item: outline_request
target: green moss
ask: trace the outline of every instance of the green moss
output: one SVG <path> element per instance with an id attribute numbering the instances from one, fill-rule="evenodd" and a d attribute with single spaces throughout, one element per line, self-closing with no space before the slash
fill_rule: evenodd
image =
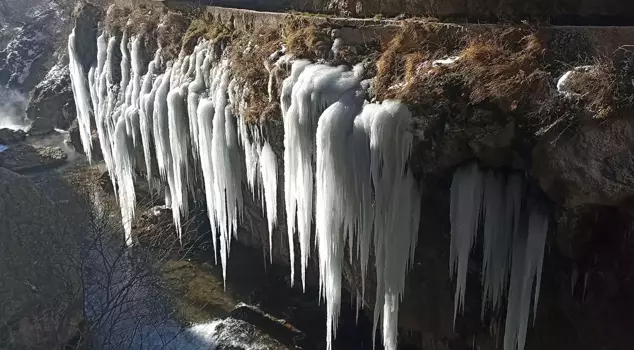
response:
<path id="1" fill-rule="evenodd" d="M 173 260 L 165 262 L 162 272 L 163 278 L 173 297 L 177 312 L 181 318 L 188 323 L 198 323 L 207 322 L 211 319 L 226 316 L 235 307 L 236 302 L 229 293 L 225 293 L 222 276 L 217 269 L 210 268 L 186 261 L 178 261 Z"/>

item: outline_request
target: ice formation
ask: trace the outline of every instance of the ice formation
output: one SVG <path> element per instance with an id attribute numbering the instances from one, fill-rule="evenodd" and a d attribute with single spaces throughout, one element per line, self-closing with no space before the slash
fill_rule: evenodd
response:
<path id="1" fill-rule="evenodd" d="M 358 300 L 363 300 L 372 246 L 376 257 L 377 293 L 375 309 L 375 329 L 381 326 L 385 348 L 396 349 L 398 308 L 405 284 L 405 274 L 412 265 L 418 233 L 420 198 L 417 185 L 407 163 L 413 138 L 409 129 L 410 111 L 400 102 L 368 103 L 360 80 L 362 66 L 351 69 L 290 59 L 281 49 L 268 64 L 271 70 L 292 64 L 290 76 L 284 80 L 280 98 L 284 128 L 284 194 L 291 264 L 291 279 L 294 284 L 295 240 L 299 242 L 301 276 L 304 287 L 315 223 L 314 243 L 319 257 L 320 295 L 326 302 L 328 313 L 327 327 L 329 350 L 335 337 L 341 301 L 343 259 L 359 260 L 363 281 Z M 176 59 L 164 63 L 160 46 L 146 68 L 141 51 L 143 38 L 134 35 L 126 29 L 120 39 L 105 32 L 97 38 L 97 64 L 91 68 L 86 82 L 82 71 L 78 69 L 74 81 L 76 102 L 86 114 L 81 116 L 89 140 L 91 110 L 95 111 L 96 127 L 105 161 L 118 195 L 128 245 L 136 243 L 131 231 L 135 207 L 134 181 L 143 171 L 152 188 L 164 193 L 166 205 L 171 208 L 177 232 L 181 236 L 181 220 L 187 217 L 190 197 L 199 182 L 203 186 L 215 254 L 223 268 L 224 277 L 231 244 L 243 219 L 243 180 L 255 199 L 259 199 L 265 212 L 272 256 L 274 229 L 278 219 L 278 158 L 261 125 L 248 125 L 243 118 L 250 86 L 233 76 L 226 48 L 219 52 L 219 47 L 205 40 L 199 41 L 191 54 L 182 51 Z M 69 40 L 70 56 L 76 58 L 72 35 Z"/>
<path id="2" fill-rule="evenodd" d="M 74 28 L 68 39 L 69 66 L 72 88 L 76 105 L 77 114 L 77 118 L 79 126 L 80 136 L 84 152 L 90 162 L 92 153 L 91 130 L 91 119 L 92 109 L 90 105 L 90 94 L 87 80 L 83 70 L 79 54 L 76 50 L 75 33 Z"/>
<path id="3" fill-rule="evenodd" d="M 533 318 L 537 310 L 545 243 L 549 222 L 549 216 L 544 203 L 536 193 L 536 190 L 529 189 L 523 175 L 491 170 L 484 172 L 476 163 L 460 167 L 455 171 L 451 189 L 451 238 L 450 261 L 451 271 L 456 280 L 455 310 L 454 323 L 458 312 L 463 310 L 469 259 L 479 230 L 483 232 L 483 264 L 482 271 L 483 285 L 482 318 L 488 310 L 495 313 L 500 312 L 504 296 L 508 294 L 507 298 L 504 343 L 504 350 L 524 350 L 532 301 L 533 307 Z"/>

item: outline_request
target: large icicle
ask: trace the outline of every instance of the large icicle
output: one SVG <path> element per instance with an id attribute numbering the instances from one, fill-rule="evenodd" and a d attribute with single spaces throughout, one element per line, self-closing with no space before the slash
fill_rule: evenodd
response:
<path id="1" fill-rule="evenodd" d="M 325 297 L 327 312 L 327 350 L 332 349 L 332 341 L 335 336 L 340 312 L 341 294 L 342 267 L 344 252 L 344 235 L 352 235 L 355 218 L 350 216 L 348 200 L 355 200 L 355 187 L 352 181 L 354 168 L 350 166 L 353 155 L 347 151 L 348 139 L 352 133 L 355 116 L 361 111 L 363 97 L 358 88 L 348 91 L 336 102 L 326 109 L 319 119 L 316 138 L 316 194 L 315 211 L 316 237 L 318 244 L 320 280 L 320 296 Z"/>
<path id="2" fill-rule="evenodd" d="M 147 182 L 152 185 L 153 181 L 152 158 L 155 153 L 152 148 L 153 142 L 153 111 L 155 95 L 160 83 L 160 79 L 156 79 L 156 83 L 153 83 L 157 68 L 160 62 L 160 48 L 155 54 L 154 60 L 149 63 L 147 72 L 143 79 L 139 99 L 140 126 L 144 157 Z"/>
<path id="3" fill-rule="evenodd" d="M 117 123 L 115 133 L 115 141 L 114 154 L 116 158 L 115 167 L 115 174 L 117 179 L 119 199 L 123 224 L 125 232 L 125 241 L 128 246 L 133 245 L 132 233 L 132 224 L 134 217 L 134 211 L 136 203 L 134 184 L 134 150 L 131 139 L 128 135 L 126 128 L 126 120 L 122 115 Z"/>
<path id="4" fill-rule="evenodd" d="M 504 340 L 504 350 L 523 350 L 526 342 L 526 337 L 531 309 L 531 300 L 534 304 L 533 316 L 534 318 L 538 302 L 545 243 L 548 231 L 549 217 L 539 201 L 534 201 L 530 205 L 530 212 L 527 219 L 527 227 L 520 227 L 514 238 L 513 257 L 506 320 Z"/>
<path id="5" fill-rule="evenodd" d="M 174 187 L 171 186 L 173 219 L 180 239 L 181 239 L 181 217 L 187 218 L 188 212 L 188 188 L 187 183 L 188 175 L 188 164 L 189 132 L 186 108 L 185 103 L 185 98 L 187 85 L 183 85 L 174 87 L 167 95 L 168 107 L 169 143 L 173 161 L 172 175 L 174 183 Z"/>
<path id="6" fill-rule="evenodd" d="M 450 267 L 451 277 L 456 276 L 456 290 L 454 300 L 454 326 L 458 311 L 463 311 L 469 258 L 478 232 L 484 184 L 484 176 L 476 163 L 458 168 L 454 174 L 451 190 L 450 218 L 451 222 Z"/>
<path id="7" fill-rule="evenodd" d="M 305 274 L 310 252 L 310 243 L 313 206 L 313 165 L 315 154 L 315 133 L 319 116 L 329 106 L 338 100 L 342 93 L 357 85 L 358 81 L 351 72 L 347 72 L 344 67 L 332 67 L 324 65 L 307 65 L 302 60 L 293 64 L 291 76 L 285 80 L 281 98 L 285 134 L 284 138 L 285 152 L 285 190 L 287 218 L 287 227 L 289 231 L 289 244 L 293 243 L 291 237 L 294 232 L 298 232 L 300 245 L 302 284 L 305 290 Z M 288 88 L 292 90 L 290 106 L 288 102 Z M 292 271 L 291 282 L 294 282 L 294 271 Z M 295 262 L 291 261 L 291 268 Z"/>
<path id="8" fill-rule="evenodd" d="M 227 68 L 228 63 L 223 61 L 224 70 L 214 93 L 214 100 L 215 108 L 213 124 L 213 133 L 211 145 L 211 156 L 214 172 L 214 185 L 216 218 L 220 237 L 220 252 L 223 269 L 223 276 L 226 280 L 226 265 L 232 236 L 237 235 L 238 225 L 238 216 L 242 208 L 242 197 L 240 165 L 238 159 L 237 138 L 233 116 L 230 113 L 231 106 L 227 104 L 227 94 L 229 82 L 229 72 Z"/>
<path id="9" fill-rule="evenodd" d="M 260 158 L 260 171 L 261 175 L 266 215 L 268 224 L 269 238 L 270 258 L 272 264 L 273 250 L 273 229 L 277 222 L 277 159 L 268 141 L 263 146 Z"/>
<path id="10" fill-rule="evenodd" d="M 374 236 L 377 280 L 377 295 L 374 313 L 374 327 L 376 328 L 379 314 L 383 319 L 383 343 L 386 349 L 397 349 L 397 333 L 398 305 L 405 287 L 405 276 L 413 258 L 414 248 L 409 246 L 417 242 L 420 209 L 420 195 L 412 175 L 406 165 L 410 155 L 413 136 L 408 130 L 411 114 L 404 104 L 393 101 L 384 101 L 373 117 L 370 136 L 372 182 L 375 190 Z"/>
<path id="11" fill-rule="evenodd" d="M 86 78 L 83 71 L 79 55 L 76 50 L 75 33 L 74 28 L 68 40 L 69 67 L 71 82 L 77 113 L 77 118 L 79 126 L 80 136 L 84 152 L 90 162 L 92 159 L 91 119 L 92 110 L 91 105 L 91 99 Z"/>

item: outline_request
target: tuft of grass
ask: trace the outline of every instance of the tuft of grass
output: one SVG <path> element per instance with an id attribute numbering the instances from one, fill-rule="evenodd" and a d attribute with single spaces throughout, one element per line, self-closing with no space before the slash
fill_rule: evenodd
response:
<path id="1" fill-rule="evenodd" d="M 247 123 L 255 123 L 270 117 L 280 117 L 279 105 L 269 103 L 268 98 L 269 68 L 274 79 L 274 91 L 277 91 L 282 80 L 269 57 L 283 46 L 279 36 L 279 28 L 273 27 L 265 27 L 252 34 L 240 33 L 233 39 L 231 53 L 232 71 L 241 82 L 248 83 L 248 88 L 245 92 L 244 98 L 246 103 L 246 109 L 242 113 Z"/>
<path id="2" fill-rule="evenodd" d="M 167 60 L 178 57 L 182 44 L 182 38 L 185 34 L 189 26 L 189 20 L 182 14 L 178 12 L 168 11 L 162 18 L 156 30 L 158 43 L 164 50 L 163 54 Z"/>
<path id="3" fill-rule="evenodd" d="M 201 37 L 211 41 L 217 41 L 230 38 L 232 35 L 232 31 L 223 24 L 203 18 L 197 18 L 192 20 L 182 38 L 182 48 L 187 53 L 191 53 Z"/>
<path id="4" fill-rule="evenodd" d="M 571 75 L 569 79 L 568 86 L 572 91 L 579 94 L 578 98 L 581 104 L 594 115 L 595 118 L 602 119 L 617 117 L 629 114 L 634 107 L 634 88 L 631 83 L 634 73 L 631 54 L 621 58 L 612 58 L 604 57 L 596 60 L 592 70 L 585 72 L 576 72 Z"/>
<path id="5" fill-rule="evenodd" d="M 287 20 L 283 29 L 283 38 L 288 52 L 299 58 L 315 59 L 320 58 L 324 58 L 332 46 L 332 40 L 325 29 L 319 28 L 314 24 L 302 19 L 291 19 Z"/>
<path id="6" fill-rule="evenodd" d="M 543 60 L 545 49 L 542 39 L 535 33 L 530 33 L 514 28 L 508 28 L 500 32 L 494 31 L 476 36 L 470 40 L 466 48 L 461 52 L 457 67 L 469 92 L 470 103 L 475 104 L 488 100 L 494 102 L 504 111 L 513 111 L 521 107 L 526 107 L 547 99 L 550 93 L 550 79 L 545 67 Z"/>
<path id="7" fill-rule="evenodd" d="M 122 33 L 126 26 L 128 19 L 128 17 L 132 11 L 131 8 L 118 5 L 111 5 L 106 13 L 104 26 L 105 30 L 113 35 L 118 36 Z"/>
<path id="8" fill-rule="evenodd" d="M 377 96 L 381 99 L 388 98 L 399 98 L 407 101 L 410 94 L 398 94 L 390 89 L 394 82 L 412 83 L 416 75 L 416 68 L 433 58 L 448 56 L 455 53 L 461 45 L 463 39 L 456 35 L 455 30 L 445 26 L 424 22 L 404 21 L 398 33 L 388 43 L 382 43 L 382 53 L 376 64 L 377 70 L 375 87 Z"/>

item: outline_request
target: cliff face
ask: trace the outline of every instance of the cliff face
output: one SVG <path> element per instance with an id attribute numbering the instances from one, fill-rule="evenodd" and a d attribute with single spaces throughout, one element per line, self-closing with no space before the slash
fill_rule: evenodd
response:
<path id="1" fill-rule="evenodd" d="M 469 263 L 468 289 L 464 315 L 453 325 L 453 289 L 448 267 L 450 240 L 450 184 L 455 168 L 476 160 L 482 167 L 502 172 L 521 172 L 550 199 L 554 218 L 548 239 L 535 326 L 530 332 L 527 349 L 627 349 L 633 340 L 628 328 L 632 321 L 634 289 L 631 274 L 634 268 L 630 202 L 634 193 L 634 160 L 630 155 L 632 148 L 632 59 L 626 51 L 600 61 L 604 52 L 612 53 L 619 43 L 602 41 L 600 32 L 551 28 L 537 30 L 529 27 L 459 26 L 428 22 L 359 22 L 312 18 L 286 18 L 231 11 L 212 10 L 186 32 L 175 26 L 135 32 L 146 36 L 148 48 L 155 40 L 166 48 L 190 53 L 200 37 L 211 41 L 218 57 L 226 57 L 237 80 L 250 87 L 236 116 L 247 119 L 265 135 L 277 158 L 278 179 L 277 212 L 284 213 L 284 127 L 277 101 L 283 96 L 282 81 L 290 73 L 287 68 L 272 69 L 282 44 L 295 57 L 351 66 L 362 61 L 366 69 L 363 78 L 373 78 L 368 92 L 375 100 L 400 99 L 412 110 L 412 153 L 408 165 L 420 186 L 422 194 L 418 244 L 400 310 L 401 342 L 410 342 L 427 349 L 465 349 L 474 344 L 481 349 L 496 349 L 495 331 L 501 323 L 495 317 L 480 319 L 481 242 Z M 270 246 L 266 217 L 243 183 L 244 215 L 237 239 L 243 243 L 264 248 Z M 275 262 L 288 264 L 290 253 L 284 214 L 280 214 L 273 236 L 272 253 Z M 343 259 L 343 285 L 354 297 L 360 288 L 360 263 Z M 368 271 L 364 306 L 371 313 L 377 284 L 374 271 Z M 95 63 L 88 52 L 96 45 L 88 40 L 79 51 L 85 73 Z M 308 266 L 308 283 L 319 283 L 318 264 L 314 255 Z M 148 23 L 160 22 L 152 12 L 133 19 Z M 384 39 L 375 43 L 363 35 L 372 30 Z M 469 14 L 491 7 L 475 1 Z M 611 15 L 607 8 L 592 10 L 594 14 Z M 169 13 L 170 23 L 179 23 L 177 14 Z M 219 53 L 228 46 L 233 50 L 223 56 Z M 530 13 L 537 2 L 523 8 Z M 172 53 L 161 58 L 165 61 L 175 58 Z M 569 8 L 560 3 L 563 15 Z M 522 5 L 510 2 L 508 9 Z M 144 57 L 152 57 L 153 52 L 144 52 Z M 120 57 L 112 65 L 119 67 Z M 331 50 L 338 41 L 338 51 Z"/>

